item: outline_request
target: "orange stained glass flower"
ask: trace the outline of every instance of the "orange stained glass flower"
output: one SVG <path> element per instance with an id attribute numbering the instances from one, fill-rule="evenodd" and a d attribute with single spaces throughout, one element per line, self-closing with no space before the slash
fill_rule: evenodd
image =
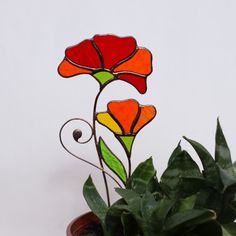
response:
<path id="1" fill-rule="evenodd" d="M 152 120 L 153 120 L 157 113 L 155 107 L 152 105 L 140 105 L 137 101 L 133 99 L 118 101 L 112 101 L 108 103 L 107 108 L 108 108 L 107 112 L 102 112 L 97 114 L 97 121 L 112 131 L 119 140 L 125 145 L 126 148 L 130 153 L 133 141 L 137 133 L 146 125 Z"/>
<path id="2" fill-rule="evenodd" d="M 150 51 L 145 48 L 138 47 L 136 41 L 133 37 L 120 37 L 113 35 L 96 35 L 91 39 L 85 40 L 76 45 L 67 48 L 65 52 L 65 57 L 58 67 L 58 71 L 61 76 L 66 78 L 82 74 L 90 74 L 103 86 L 114 80 L 122 80 L 132 85 L 141 93 L 145 93 L 147 89 L 146 82 L 146 77 L 152 73 L 152 56 Z"/>

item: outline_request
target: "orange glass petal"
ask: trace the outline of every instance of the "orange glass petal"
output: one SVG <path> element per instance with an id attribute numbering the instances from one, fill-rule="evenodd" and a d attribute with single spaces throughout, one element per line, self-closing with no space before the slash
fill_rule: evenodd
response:
<path id="1" fill-rule="evenodd" d="M 114 72 L 131 72 L 143 75 L 147 75 L 151 73 L 152 71 L 152 56 L 150 51 L 144 48 L 139 48 L 133 57 L 127 61 L 126 61 L 115 68 Z"/>
<path id="2" fill-rule="evenodd" d="M 109 103 L 108 105 L 108 109 L 110 113 L 117 121 L 120 125 L 120 127 L 122 127 L 124 134 L 130 134 L 132 126 L 137 117 L 139 110 L 139 105 L 137 101 L 133 100 L 129 99 L 131 100 L 119 101 L 114 101 Z"/>
<path id="3" fill-rule="evenodd" d="M 93 71 L 85 69 L 84 69 L 76 66 L 71 63 L 65 59 L 61 62 L 61 63 L 58 68 L 58 73 L 63 77 L 70 77 L 75 75 L 84 74 L 89 74 Z"/>
<path id="4" fill-rule="evenodd" d="M 141 109 L 140 115 L 138 120 L 134 128 L 133 133 L 135 134 L 141 130 L 139 129 L 141 129 L 154 118 L 156 114 L 156 110 L 154 106 L 142 106 Z"/>

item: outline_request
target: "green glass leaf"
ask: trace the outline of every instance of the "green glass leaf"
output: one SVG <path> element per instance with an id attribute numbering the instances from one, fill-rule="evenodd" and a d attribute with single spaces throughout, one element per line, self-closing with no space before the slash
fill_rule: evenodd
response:
<path id="1" fill-rule="evenodd" d="M 91 210 L 96 214 L 103 224 L 105 221 L 105 219 L 108 208 L 106 204 L 101 197 L 96 188 L 92 180 L 91 176 L 89 176 L 85 183 L 83 187 L 83 194 L 86 201 Z"/>
<path id="2" fill-rule="evenodd" d="M 126 150 L 129 156 L 130 156 L 132 148 L 132 147 L 134 140 L 135 136 L 131 135 L 126 136 L 122 136 L 118 135 L 120 136 L 117 135 L 118 140 L 120 141 L 122 145 Z"/>
<path id="3" fill-rule="evenodd" d="M 218 164 L 224 169 L 232 168 L 232 163 L 230 151 L 225 138 L 220 124 L 219 119 L 217 119 L 217 127 L 215 139 L 216 143 L 215 150 L 215 159 Z"/>
<path id="4" fill-rule="evenodd" d="M 118 158 L 108 147 L 101 137 L 100 137 L 99 141 L 99 145 L 102 157 L 106 165 L 119 177 L 124 184 L 126 183 L 127 178 L 127 174 L 125 168 L 123 164 Z"/>
<path id="5" fill-rule="evenodd" d="M 207 180 L 213 183 L 215 183 L 215 186 L 218 187 L 220 186 L 220 182 L 219 173 L 218 173 L 216 164 L 213 157 L 211 155 L 204 146 L 203 146 L 199 143 L 193 140 L 186 138 L 188 137 L 182 137 L 186 140 L 186 142 L 187 140 L 197 153 L 200 159 L 203 166 L 204 170 L 203 174 Z"/>
<path id="6" fill-rule="evenodd" d="M 95 77 L 101 85 L 103 85 L 107 83 L 111 80 L 114 79 L 114 75 L 112 73 L 105 71 L 102 71 L 98 72 L 94 74 L 93 73 L 93 77 Z"/>

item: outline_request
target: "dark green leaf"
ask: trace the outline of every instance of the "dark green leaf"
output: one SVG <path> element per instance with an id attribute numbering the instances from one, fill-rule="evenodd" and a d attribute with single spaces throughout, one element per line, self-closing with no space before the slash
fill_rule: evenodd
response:
<path id="1" fill-rule="evenodd" d="M 127 187 L 132 189 L 136 192 L 142 194 L 140 193 L 145 193 L 151 182 L 155 176 L 156 175 L 156 171 L 154 168 L 152 158 L 150 158 L 145 161 L 139 164 L 137 168 L 134 171 L 128 183 Z"/>
<path id="2" fill-rule="evenodd" d="M 179 195 L 182 197 L 186 197 L 190 195 L 194 194 L 194 187 L 192 183 L 190 182 L 187 184 L 183 184 L 183 178 L 187 177 L 190 178 L 202 178 L 202 176 L 198 166 L 193 160 L 189 154 L 185 151 L 182 151 L 180 154 L 173 159 L 171 163 L 164 172 L 161 178 L 161 186 L 164 191 L 168 196 L 172 197 L 176 197 Z M 195 190 L 198 191 L 198 189 Z"/>
<path id="3" fill-rule="evenodd" d="M 123 198 L 128 205 L 129 208 L 132 213 L 136 214 L 140 214 L 140 209 L 141 205 L 140 196 L 135 192 L 133 190 L 127 189 L 115 188 L 116 192 Z"/>
<path id="4" fill-rule="evenodd" d="M 227 169 L 232 167 L 232 163 L 230 151 L 227 144 L 226 140 L 223 133 L 222 129 L 220 125 L 219 119 L 217 119 L 217 127 L 215 139 L 216 143 L 215 150 L 215 159 L 218 164 L 224 169 Z"/>
<path id="5" fill-rule="evenodd" d="M 198 225 L 197 227 L 193 229 L 193 232 L 195 232 L 197 236 L 222 236 L 222 230 L 221 226 L 217 221 L 213 220 L 211 221 L 210 221 L 206 223 Z"/>
<path id="6" fill-rule="evenodd" d="M 190 210 L 179 212 L 168 218 L 165 224 L 165 230 L 169 230 L 185 225 L 183 226 L 188 226 L 200 224 L 216 219 L 216 217 L 215 212 L 210 210 L 204 209 L 192 209 Z"/>
<path id="7" fill-rule="evenodd" d="M 182 141 L 180 141 L 177 146 L 172 153 L 168 161 L 168 167 L 173 161 L 173 159 L 174 161 L 176 157 L 181 154 L 182 150 L 180 143 Z"/>
<path id="8" fill-rule="evenodd" d="M 159 235 L 159 234 L 163 229 L 164 223 L 167 217 L 167 216 L 174 204 L 174 201 L 169 199 L 165 197 L 158 201 L 158 202 L 157 206 L 153 210 L 150 222 L 150 226 L 152 229 L 152 231 Z"/>
<path id="9" fill-rule="evenodd" d="M 108 147 L 101 137 L 100 136 L 99 143 L 99 144 L 101 152 L 102 157 L 106 165 L 121 179 L 124 184 L 126 183 L 127 178 L 127 174 L 125 168 L 123 164 L 118 158 Z"/>
<path id="10" fill-rule="evenodd" d="M 144 220 L 146 220 L 150 218 L 153 212 L 157 205 L 158 204 L 153 195 L 149 192 L 145 193 L 141 199 L 141 213 Z"/>
<path id="11" fill-rule="evenodd" d="M 222 225 L 222 236 L 234 236 L 236 235 L 231 235 Z"/>
<path id="12" fill-rule="evenodd" d="M 118 206 L 123 206 L 126 204 L 124 200 L 122 199 L 121 199 L 117 201 L 108 209 L 105 220 L 105 227 L 107 232 L 112 236 L 116 234 L 122 227 L 121 217 L 124 211 L 125 210 L 121 207 Z"/>
<path id="13" fill-rule="evenodd" d="M 179 212 L 188 210 L 193 209 L 196 202 L 197 196 L 198 195 L 192 195 L 184 199 L 182 199 L 180 200 L 180 204 L 178 210 Z"/>
<path id="14" fill-rule="evenodd" d="M 92 180 L 91 176 L 89 176 L 83 187 L 83 194 L 86 201 L 91 210 L 96 214 L 101 221 L 103 223 L 104 223 L 106 214 L 108 209 L 107 205 L 106 204 L 103 200 L 100 195 L 97 191 Z"/>
<path id="15" fill-rule="evenodd" d="M 193 140 L 183 137 L 185 140 L 189 142 L 197 153 L 202 163 L 204 170 L 204 175 L 207 180 L 213 183 L 215 183 L 215 186 L 218 187 L 219 185 L 219 177 L 216 165 L 214 159 L 204 146 L 203 146 L 199 143 Z"/>
<path id="16" fill-rule="evenodd" d="M 141 235 L 139 233 L 139 226 L 135 219 L 134 218 L 130 213 L 123 212 L 121 216 L 121 220 L 124 232 L 124 236 L 137 236 Z"/>
<path id="17" fill-rule="evenodd" d="M 231 223 L 223 225 L 224 229 L 231 235 L 234 236 L 236 235 L 236 223 L 234 222 Z"/>
<path id="18" fill-rule="evenodd" d="M 217 165 L 219 172 L 221 180 L 222 183 L 224 187 L 223 192 L 228 188 L 236 185 L 236 178 L 233 174 L 232 176 L 232 172 L 228 170 L 223 169 L 220 165 Z"/>

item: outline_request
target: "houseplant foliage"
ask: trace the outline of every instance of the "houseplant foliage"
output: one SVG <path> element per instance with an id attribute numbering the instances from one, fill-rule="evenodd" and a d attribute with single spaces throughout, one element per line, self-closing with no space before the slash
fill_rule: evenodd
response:
<path id="1" fill-rule="evenodd" d="M 222 131 L 219 121 L 218 120 L 216 135 L 216 144 L 215 158 L 199 143 L 184 137 L 192 146 L 198 154 L 203 166 L 202 171 L 186 150 L 182 150 L 180 143 L 173 152 L 169 160 L 168 166 L 158 181 L 156 175 L 156 171 L 153 165 L 151 158 L 142 163 L 136 168 L 127 182 L 126 188 L 116 188 L 116 192 L 122 197 L 110 207 L 107 207 L 97 191 L 90 176 L 86 182 L 83 190 L 85 199 L 92 210 L 99 218 L 102 224 L 104 231 L 104 235 L 114 235 L 121 226 L 125 235 L 134 236 L 138 235 L 151 236 L 157 235 L 166 236 L 197 236 L 212 235 L 221 236 L 236 235 L 236 223 L 234 223 L 236 216 L 236 171 L 235 166 L 232 162 L 229 149 Z"/>
<path id="2" fill-rule="evenodd" d="M 58 67 L 58 71 L 61 76 L 67 78 L 82 74 L 90 74 L 99 84 L 99 90 L 94 103 L 92 123 L 80 118 L 71 119 L 64 123 L 60 131 L 60 141 L 65 150 L 75 157 L 89 164 L 102 171 L 107 197 L 106 201 L 101 197 L 94 184 L 91 176 L 89 176 L 83 187 L 83 193 L 86 200 L 93 213 L 99 218 L 104 236 L 204 236 L 208 235 L 223 236 L 236 236 L 236 225 L 234 221 L 236 217 L 236 167 L 232 161 L 229 149 L 218 119 L 215 140 L 215 153 L 214 157 L 199 143 L 184 136 L 184 138 L 196 152 L 203 166 L 203 171 L 196 163 L 187 151 L 183 150 L 180 143 L 175 148 L 169 159 L 167 168 L 158 180 L 152 157 L 141 163 L 132 171 L 132 149 L 134 145 L 136 136 L 142 128 L 154 119 L 157 113 L 156 108 L 152 105 L 142 105 L 134 99 L 128 99 L 120 101 L 110 101 L 107 105 L 107 111 L 97 111 L 97 105 L 100 95 L 106 86 L 117 80 L 124 81 L 132 85 L 143 95 L 147 89 L 147 77 L 152 73 L 152 55 L 148 49 L 137 46 L 136 40 L 132 37 L 119 37 L 112 35 L 96 35 L 91 39 L 87 39 L 76 45 L 66 49 L 65 57 Z M 81 144 L 85 144 L 93 138 L 98 156 L 99 166 L 71 152 L 64 144 L 62 137 L 62 131 L 69 122 L 75 120 L 83 121 L 91 128 L 91 137 L 84 141 L 80 141 L 83 133 L 80 129 L 76 129 L 73 133 L 74 140 Z M 96 127 L 99 123 L 110 130 L 114 135 L 114 141 L 118 141 L 122 147 L 127 158 L 127 163 L 123 163 L 117 154 L 112 151 L 103 137 L 97 135 Z M 109 188 L 107 181 L 107 176 L 113 179 L 117 185 L 116 192 L 121 198 L 114 203 L 110 203 Z"/>

